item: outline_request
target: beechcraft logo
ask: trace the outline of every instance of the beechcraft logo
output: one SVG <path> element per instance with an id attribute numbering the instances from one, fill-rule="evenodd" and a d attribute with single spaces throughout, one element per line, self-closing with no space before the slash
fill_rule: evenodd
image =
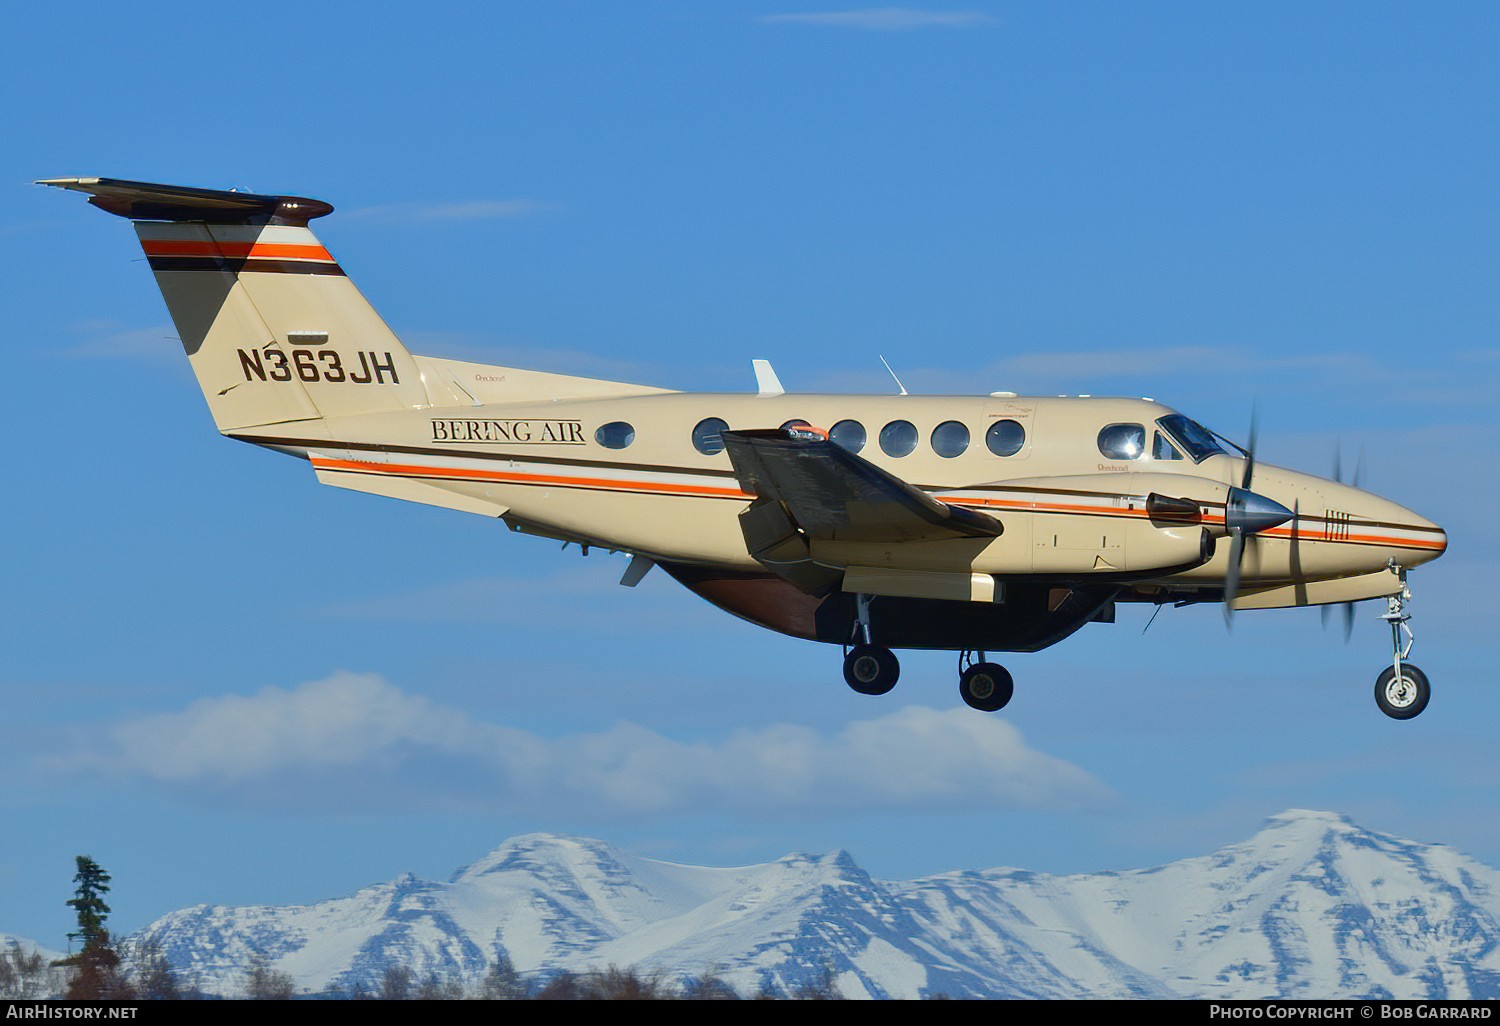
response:
<path id="1" fill-rule="evenodd" d="M 432 441 L 437 442 L 478 442 L 524 444 L 584 444 L 581 422 L 572 420 L 432 419 Z"/>

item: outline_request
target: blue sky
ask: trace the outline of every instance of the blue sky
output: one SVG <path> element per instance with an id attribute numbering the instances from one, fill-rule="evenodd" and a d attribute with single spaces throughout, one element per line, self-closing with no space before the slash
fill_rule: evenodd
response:
<path id="1" fill-rule="evenodd" d="M 998 864 L 1069 873 L 1155 864 L 1239 839 L 1288 806 L 1336 810 L 1374 828 L 1452 845 L 1500 866 L 1493 603 L 1499 240 L 1494 5 L 1098 3 L 910 5 L 715 3 L 256 4 L 254 11 L 145 0 L 132 15 L 89 1 L 10 12 L 4 62 L 4 167 L 6 524 L 0 614 L 0 930 L 63 946 L 73 854 L 90 853 L 115 875 L 113 927 L 128 931 L 189 903 L 306 903 L 409 871 L 436 879 L 516 833 L 545 829 L 597 836 L 647 856 L 722 866 L 842 847 L 886 879 Z M 1349 645 L 1313 611 L 1243 614 L 1227 634 L 1217 609 L 1128 610 L 1044 653 L 1009 657 L 1018 697 L 996 717 L 959 707 L 951 654 L 911 653 L 895 693 L 868 700 L 843 686 L 837 650 L 752 629 L 654 573 L 634 592 L 614 586 L 624 562 L 514 535 L 486 519 L 319 487 L 304 464 L 217 437 L 128 225 L 31 180 L 93 175 L 316 196 L 336 205 L 317 233 L 414 352 L 707 390 L 751 390 L 751 358 L 770 358 L 791 391 L 890 391 L 882 354 L 912 391 L 1149 394 L 1237 438 L 1258 406 L 1263 459 L 1321 474 L 1364 453 L 1367 485 L 1446 527 L 1450 552 L 1412 575 L 1416 661 L 1434 681 L 1432 706 L 1408 724 L 1383 718 L 1370 697 L 1389 639 L 1366 603 Z"/>

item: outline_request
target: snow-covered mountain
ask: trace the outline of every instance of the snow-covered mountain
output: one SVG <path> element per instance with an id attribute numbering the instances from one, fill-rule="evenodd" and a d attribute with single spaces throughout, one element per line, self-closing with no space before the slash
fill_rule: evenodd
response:
<path id="1" fill-rule="evenodd" d="M 722 869 L 682 866 L 627 855 L 597 840 L 542 834 L 514 838 L 439 884 L 407 876 L 313 905 L 281 908 L 200 906 L 171 913 L 144 930 L 203 990 L 232 995 L 244 991 L 246 967 L 259 958 L 307 990 L 377 988 L 392 963 L 473 986 L 500 952 L 527 977 L 625 966 L 675 977 L 712 973 L 743 994 L 792 988 L 831 975 L 844 997 L 949 997 L 1500 998 L 1500 873 L 1442 846 L 1415 843 L 1365 830 L 1336 814 L 1292 811 L 1273 818 L 1249 841 L 1155 869 L 1061 877 L 1009 869 L 955 872 L 904 883 L 874 881 L 847 853 L 790 856 L 762 865 Z"/>
<path id="2" fill-rule="evenodd" d="M 65 957 L 64 953 L 46 949 L 25 938 L 0 931 L 0 1000 L 30 1000 L 48 997 L 65 992 L 67 985 L 67 970 L 55 968 L 51 964 Z"/>

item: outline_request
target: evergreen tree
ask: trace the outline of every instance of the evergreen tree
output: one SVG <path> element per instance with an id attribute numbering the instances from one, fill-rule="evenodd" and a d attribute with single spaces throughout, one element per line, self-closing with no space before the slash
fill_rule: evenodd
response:
<path id="1" fill-rule="evenodd" d="M 105 925 L 110 909 L 101 896 L 109 891 L 110 875 L 89 856 L 75 856 L 75 896 L 65 903 L 75 910 L 78 928 L 69 938 L 81 940 L 81 951 L 57 964 L 74 968 L 66 994 L 69 1000 L 129 999 L 135 995 L 128 982 L 119 972 L 120 961 Z"/>
<path id="2" fill-rule="evenodd" d="M 85 951 L 90 945 L 107 941 L 107 933 L 104 926 L 105 919 L 111 910 L 101 895 L 108 893 L 111 876 L 89 856 L 80 855 L 75 857 L 77 872 L 74 878 L 76 886 L 75 897 L 65 903 L 75 909 L 78 927 L 77 932 L 68 934 L 70 940 L 79 938 Z"/>

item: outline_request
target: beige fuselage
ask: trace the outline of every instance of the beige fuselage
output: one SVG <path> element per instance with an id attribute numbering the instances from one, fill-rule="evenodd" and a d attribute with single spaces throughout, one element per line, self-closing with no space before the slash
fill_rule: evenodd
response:
<path id="1" fill-rule="evenodd" d="M 813 559 L 832 565 L 1018 577 L 1077 577 L 1127 581 L 1140 594 L 1222 587 L 1230 546 L 1221 544 L 1206 562 L 1196 560 L 1202 533 L 1223 538 L 1225 493 L 1243 479 L 1244 457 L 1216 454 L 1195 463 L 1172 445 L 1168 459 L 1148 447 L 1134 460 L 1111 459 L 1099 450 L 1098 433 L 1109 425 L 1138 424 L 1149 439 L 1173 409 L 1149 400 L 1084 397 L 951 397 L 668 393 L 485 402 L 486 383 L 515 371 L 424 359 L 426 378 L 444 378 L 475 396 L 470 404 L 303 422 L 317 437 L 290 430 L 292 424 L 231 432 L 236 437 L 304 452 L 327 483 L 499 515 L 535 531 L 663 560 L 757 570 L 737 517 L 753 497 L 742 490 L 726 452 L 703 453 L 693 443 L 694 427 L 716 417 L 733 429 L 775 427 L 797 420 L 824 430 L 844 421 L 857 421 L 867 433 L 860 457 L 953 505 L 983 510 L 1004 523 L 1000 537 L 929 542 L 813 544 Z M 1257 465 L 1253 489 L 1297 512 L 1293 521 L 1261 533 L 1246 547 L 1240 608 L 1343 601 L 1389 594 L 1397 585 L 1388 565 L 1413 566 L 1439 556 L 1447 541 L 1437 526 L 1393 502 L 1334 481 L 1278 467 Z M 1201 514 L 1178 523 L 1153 519 L 1145 504 L 1151 493 L 1193 499 Z M 1021 425 L 1025 443 L 1011 455 L 995 455 L 985 443 L 987 429 L 1002 419 Z M 916 445 L 907 455 L 889 456 L 878 441 L 883 427 L 899 420 L 913 425 Z M 934 452 L 933 430 L 949 422 L 965 426 L 969 443 L 951 457 Z M 629 424 L 634 438 L 623 448 L 605 447 L 596 436 L 609 424 Z"/>

